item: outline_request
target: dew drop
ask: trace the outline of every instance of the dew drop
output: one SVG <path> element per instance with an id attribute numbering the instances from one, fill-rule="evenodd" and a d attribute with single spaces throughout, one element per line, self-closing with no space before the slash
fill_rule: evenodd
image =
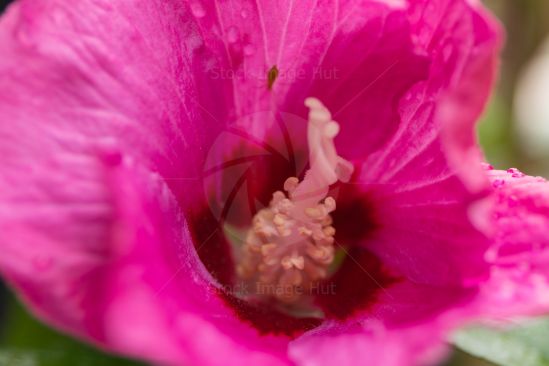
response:
<path id="1" fill-rule="evenodd" d="M 215 24 L 212 28 L 212 32 L 215 36 L 219 37 L 221 36 L 221 32 L 218 26 L 216 25 Z"/>
<path id="2" fill-rule="evenodd" d="M 498 188 L 503 186 L 504 184 L 505 186 L 505 181 L 500 179 L 496 179 L 498 180 L 494 180 L 492 184 L 494 188 Z"/>
<path id="3" fill-rule="evenodd" d="M 246 56 L 250 56 L 254 54 L 255 50 L 254 46 L 250 44 L 246 44 L 244 47 L 243 51 Z"/>
<path id="4" fill-rule="evenodd" d="M 97 148 L 98 150 L 98 154 L 101 159 L 106 165 L 114 167 L 120 165 L 123 159 L 122 154 L 115 141 L 109 139 L 105 139 L 99 143 Z"/>
<path id="5" fill-rule="evenodd" d="M 195 0 L 190 3 L 191 11 L 194 16 L 198 18 L 201 18 L 205 16 L 206 14 L 206 12 L 203 6 L 200 2 Z"/>
<path id="6" fill-rule="evenodd" d="M 516 195 L 511 195 L 508 199 L 508 206 L 511 207 L 516 207 L 518 205 L 519 201 L 518 197 L 514 196 Z"/>
<path id="7" fill-rule="evenodd" d="M 50 257 L 37 257 L 33 258 L 32 263 L 35 269 L 40 272 L 44 272 L 47 271 L 52 267 L 53 263 L 53 259 Z"/>
<path id="8" fill-rule="evenodd" d="M 497 260 L 498 256 L 498 250 L 495 248 L 491 248 L 486 252 L 485 256 L 486 260 L 490 262 L 494 262 Z"/>
<path id="9" fill-rule="evenodd" d="M 240 14 L 241 14 L 241 17 L 245 19 L 248 17 L 248 13 L 247 10 L 243 9 Z"/>
<path id="10" fill-rule="evenodd" d="M 490 164 L 486 163 L 482 163 L 482 165 L 484 169 L 489 171 L 494 170 L 494 167 Z"/>
<path id="11" fill-rule="evenodd" d="M 453 47 L 450 45 L 448 45 L 444 47 L 442 52 L 443 58 L 444 61 L 447 62 L 449 61 L 453 54 Z"/>
<path id="12" fill-rule="evenodd" d="M 414 94 L 412 93 L 406 93 L 403 98 L 404 101 L 407 102 L 411 102 L 414 98 Z"/>
<path id="13" fill-rule="evenodd" d="M 228 28 L 227 33 L 227 39 L 229 43 L 235 43 L 238 39 L 238 29 L 234 26 L 232 26 Z"/>
<path id="14" fill-rule="evenodd" d="M 521 272 L 525 273 L 529 272 L 531 267 L 530 263 L 529 263 L 525 261 L 521 261 L 518 266 L 518 270 Z"/>
<path id="15" fill-rule="evenodd" d="M 519 171 L 519 170 L 515 168 L 511 168 L 507 170 L 507 173 L 511 174 L 513 178 L 520 178 L 525 177 L 525 174 Z"/>

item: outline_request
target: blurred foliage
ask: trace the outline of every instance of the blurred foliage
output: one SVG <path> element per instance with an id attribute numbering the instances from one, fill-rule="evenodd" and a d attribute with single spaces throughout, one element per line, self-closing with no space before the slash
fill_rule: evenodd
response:
<path id="1" fill-rule="evenodd" d="M 503 52 L 501 69 L 497 91 L 484 119 L 480 126 L 480 140 L 489 161 L 497 168 L 506 169 L 510 167 L 516 167 L 528 174 L 535 175 L 549 176 L 549 156 L 533 159 L 526 154 L 518 139 L 514 125 L 514 115 L 513 106 L 517 82 L 524 68 L 536 53 L 549 33 L 549 0 L 485 0 L 486 5 L 491 8 L 501 21 L 506 32 L 506 43 Z"/>
<path id="2" fill-rule="evenodd" d="M 479 358 L 477 358 L 457 348 L 453 352 L 450 359 L 442 366 L 498 366 L 490 362 Z"/>
<path id="3" fill-rule="evenodd" d="M 503 366 L 549 366 L 549 318 L 539 318 L 520 322 L 519 325 L 514 325 L 510 327 L 500 328 L 485 326 L 484 327 L 476 326 L 461 330 L 454 335 L 454 344 L 473 355 L 486 359 Z"/>
<path id="4" fill-rule="evenodd" d="M 3 325 L 0 341 L 0 366 L 61 366 L 65 365 L 76 366 L 136 366 L 144 364 L 123 359 L 103 353 L 70 337 L 61 334 L 43 325 L 33 318 L 11 295 L 7 302 L 7 310 L 9 315 Z"/>
<path id="5" fill-rule="evenodd" d="M 0 12 L 2 12 L 5 8 L 11 1 L 9 0 L 0 0 Z"/>
<path id="6" fill-rule="evenodd" d="M 479 138 L 484 148 L 487 160 L 498 169 L 506 169 L 519 165 L 509 146 L 509 139 L 510 139 L 508 126 L 511 124 L 511 116 L 503 96 L 498 93 L 492 97 L 492 100 L 486 111 L 483 119 L 479 125 Z"/>

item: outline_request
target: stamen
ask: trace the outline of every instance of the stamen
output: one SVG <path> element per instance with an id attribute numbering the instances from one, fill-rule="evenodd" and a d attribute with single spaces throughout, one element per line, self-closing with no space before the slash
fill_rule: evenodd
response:
<path id="1" fill-rule="evenodd" d="M 248 232 L 242 249 L 238 272 L 239 276 L 243 279 L 256 281 L 256 291 L 259 296 L 272 297 L 286 303 L 294 303 L 311 292 L 317 282 L 327 276 L 328 268 L 335 258 L 334 237 L 336 230 L 332 225 L 331 213 L 337 208 L 335 199 L 327 196 L 330 186 L 338 181 L 348 181 L 353 171 L 353 165 L 337 155 L 333 140 L 339 132 L 339 124 L 333 120 L 329 111 L 318 99 L 308 98 L 304 104 L 309 107 L 308 138 L 310 167 L 301 183 L 297 177 L 289 177 L 284 184 L 284 192 L 280 191 L 275 192 L 268 208 L 259 211 L 253 219 L 252 227 Z"/>

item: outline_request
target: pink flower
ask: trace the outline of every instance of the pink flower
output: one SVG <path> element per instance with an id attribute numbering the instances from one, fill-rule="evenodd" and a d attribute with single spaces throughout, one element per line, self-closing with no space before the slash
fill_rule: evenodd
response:
<path id="1" fill-rule="evenodd" d="M 188 1 L 18 0 L 0 20 L 0 231 L 0 271 L 38 317 L 50 324 L 105 349 L 159 363 L 218 365 L 345 365 L 349 364 L 408 365 L 438 361 L 443 354 L 445 335 L 456 326 L 480 317 L 533 313 L 548 308 L 544 295 L 548 216 L 547 183 L 484 172 L 474 137 L 474 125 L 488 98 L 495 72 L 500 40 L 499 28 L 475 0 L 387 1 Z M 275 287 L 266 292 L 242 289 L 248 282 Z"/>

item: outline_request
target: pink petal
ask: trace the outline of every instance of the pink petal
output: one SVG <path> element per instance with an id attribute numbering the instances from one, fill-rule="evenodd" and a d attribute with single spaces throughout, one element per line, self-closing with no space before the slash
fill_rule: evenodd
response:
<path id="1" fill-rule="evenodd" d="M 223 129 L 236 121 L 254 136 L 264 136 L 275 120 L 254 112 L 273 110 L 305 116 L 301 101 L 311 95 L 325 99 L 344 127 L 340 142 L 348 155 L 359 159 L 376 150 L 365 163 L 363 182 L 384 184 L 373 196 L 388 209 L 377 212 L 394 236 L 379 234 L 378 254 L 407 277 L 420 283 L 461 285 L 484 274 L 475 259 L 486 243 L 467 221 L 466 208 L 472 197 L 453 173 L 452 152 L 469 148 L 470 119 L 484 102 L 488 81 L 480 79 L 479 92 L 459 129 L 460 145 L 456 151 L 441 142 L 441 126 L 458 124 L 435 119 L 436 100 L 457 85 L 456 80 L 465 76 L 467 86 L 480 65 L 489 65 L 498 40 L 490 23 L 460 0 L 443 12 L 444 1 L 429 2 L 437 9 L 426 18 L 415 16 L 427 2 L 413 2 L 408 11 L 389 2 L 372 1 L 321 3 L 258 1 L 254 3 L 153 1 L 103 1 L 21 0 L 0 20 L 0 115 L 8 122 L 0 124 L 0 228 L 3 233 L 0 270 L 43 319 L 105 348 L 157 362 L 200 364 L 287 364 L 288 336 L 259 335 L 243 305 L 236 316 L 224 300 L 211 292 L 222 292 L 197 257 L 192 243 L 200 230 L 203 240 L 211 236 L 210 222 L 197 229 L 206 203 L 198 176 L 202 173 L 207 150 Z M 438 346 L 438 329 L 426 321 L 400 333 L 381 325 L 347 328 L 334 323 L 294 343 L 290 353 L 295 362 L 352 361 L 344 353 L 348 343 L 352 355 L 376 362 L 374 351 L 385 346 L 383 364 L 405 364 L 428 351 L 427 331 L 437 333 L 433 345 Z M 441 296 L 443 302 L 421 314 L 427 319 L 464 299 Z M 336 81 L 316 78 L 315 67 L 345 73 Z M 266 74 L 275 64 L 281 73 L 269 90 Z M 458 18 L 475 37 L 465 31 L 453 32 Z M 282 76 L 302 70 L 305 79 Z M 220 71 L 230 71 L 233 76 L 221 77 Z M 411 310 L 398 312 L 407 319 Z M 410 18 L 413 37 L 409 40 Z M 361 142 L 354 143 L 360 130 Z M 414 295 L 422 293 L 412 285 Z M 470 260 L 471 269 L 462 264 Z M 455 236 L 450 242 L 441 238 Z"/>
<path id="2" fill-rule="evenodd" d="M 71 232 L 61 225 L 50 227 L 47 233 L 41 232 L 42 226 L 50 224 L 41 216 L 27 219 L 25 228 L 5 226 L 10 239 L 18 241 L 3 243 L 9 254 L 0 260 L 0 269 L 13 285 L 20 289 L 25 300 L 44 320 L 111 351 L 158 362 L 178 364 L 184 363 L 214 365 L 247 362 L 269 365 L 281 365 L 287 362 L 285 354 L 288 337 L 259 336 L 256 329 L 236 317 L 234 313 L 215 293 L 221 290 L 198 259 L 184 219 L 177 214 L 178 208 L 172 194 L 158 176 L 131 168 L 125 162 L 123 167 L 105 167 L 103 189 L 107 194 L 102 204 L 111 206 L 110 213 L 86 219 L 100 221 L 108 227 L 90 231 L 89 243 L 83 243 L 80 231 Z M 67 213 L 84 215 L 86 204 L 65 203 Z M 48 208 L 39 202 L 34 202 L 36 209 Z M 106 234 L 101 240 L 94 240 L 98 234 Z M 206 350 L 217 349 L 214 354 Z"/>
<path id="3" fill-rule="evenodd" d="M 474 188 L 471 179 L 485 180 L 478 154 L 473 153 L 474 124 L 486 102 L 491 85 L 500 43 L 499 29 L 479 6 L 473 6 L 465 1 L 411 1 L 408 10 L 409 18 L 412 24 L 412 35 L 415 47 L 427 55 L 431 63 L 426 81 L 415 84 L 399 102 L 400 123 L 393 136 L 376 152 L 363 161 L 360 181 L 364 199 L 370 201 L 378 230 L 364 245 L 370 248 L 385 262 L 415 281 L 434 284 L 451 283 L 474 283 L 486 277 L 487 269 L 483 262 L 483 254 L 489 243 L 469 219 L 469 205 L 479 198 L 479 187 Z M 449 121 L 441 111 L 448 109 L 448 99 L 459 113 L 452 113 Z M 449 97 L 465 92 L 469 99 Z M 481 73 L 486 77 L 481 78 L 474 73 Z M 451 127 L 451 138 L 446 136 Z"/>
<path id="4" fill-rule="evenodd" d="M 202 196 L 181 194 L 201 186 L 196 179 L 203 167 L 204 146 L 209 146 L 225 126 L 232 107 L 228 80 L 214 79 L 206 73 L 207 67 L 221 63 L 222 45 L 205 47 L 195 26 L 190 10 L 183 11 L 179 2 L 172 1 L 162 6 L 158 1 L 123 2 L 90 1 L 86 0 L 73 4 L 62 0 L 46 1 L 23 0 L 14 4 L 1 19 L 0 46 L 3 56 L 0 62 L 0 110 L 9 127 L 3 126 L 3 149 L 10 149 L 10 156 L 17 154 L 40 154 L 50 149 L 58 150 L 68 148 L 81 154 L 95 152 L 133 157 L 168 180 L 179 201 L 189 202 Z"/>
<path id="5" fill-rule="evenodd" d="M 549 230 L 549 182 L 542 178 L 526 176 L 514 168 L 506 172 L 493 170 L 488 173 L 495 191 L 495 196 L 490 202 L 489 214 L 494 232 L 494 243 L 487 255 L 487 259 L 493 266 L 491 278 L 482 288 L 482 292 L 478 301 L 484 312 L 496 316 L 521 315 L 544 313 L 549 309 L 549 238 L 547 234 Z"/>
<path id="6" fill-rule="evenodd" d="M 294 85 L 288 97 L 288 102 L 294 103 L 308 93 L 323 101 L 341 126 L 341 131 L 336 140 L 337 152 L 350 159 L 361 159 L 378 150 L 394 135 L 400 122 L 397 107 L 400 99 L 412 85 L 425 79 L 428 71 L 428 60 L 415 52 L 410 37 L 410 27 L 405 10 L 388 7 L 384 2 L 366 2 L 344 3 L 334 10 L 334 22 L 324 29 L 332 32 L 329 45 L 320 44 L 313 39 L 307 39 L 309 46 L 306 50 L 313 50 L 317 52 L 306 58 L 299 56 L 298 61 L 304 59 L 310 62 L 299 67 L 319 73 Z M 360 143 L 356 140 L 360 135 Z"/>
<path id="7" fill-rule="evenodd" d="M 375 319 L 370 319 L 349 326 L 329 327 L 319 329 L 314 332 L 295 341 L 290 346 L 290 355 L 298 364 L 306 366 L 311 365 L 351 365 L 356 364 L 358 360 L 364 364 L 391 366 L 422 365 L 433 364 L 443 358 L 446 352 L 443 341 L 443 328 L 435 322 L 429 324 L 411 325 L 397 329 L 388 329 Z"/>
<path id="8" fill-rule="evenodd" d="M 392 137 L 364 162 L 359 184 L 354 188 L 370 215 L 363 225 L 368 227 L 363 245 L 373 251 L 391 268 L 402 274 L 407 279 L 378 292 L 377 305 L 369 313 L 385 324 L 375 336 L 362 320 L 355 335 L 339 323 L 325 324 L 322 331 L 311 332 L 291 344 L 291 354 L 294 359 L 312 364 L 352 364 L 357 358 L 375 364 L 411 365 L 437 362 L 440 356 L 444 333 L 484 313 L 477 306 L 479 298 L 474 284 L 482 283 L 488 277 L 488 266 L 484 261 L 484 254 L 490 243 L 469 219 L 470 204 L 480 197 L 474 193 L 480 189 L 470 182 L 484 175 L 481 169 L 475 169 L 473 163 L 480 165 L 477 155 L 466 153 L 464 161 L 455 161 L 458 152 L 470 151 L 473 133 L 473 119 L 478 117 L 487 97 L 499 45 L 499 29 L 480 7 L 464 1 L 414 1 L 409 8 L 417 47 L 427 53 L 433 61 L 427 81 L 415 85 L 400 102 L 400 124 Z M 464 100 L 452 99 L 455 107 L 459 104 L 462 120 L 447 121 L 439 116 L 438 99 L 462 89 L 461 78 L 471 87 L 474 99 L 470 105 Z M 460 134 L 459 145 L 453 146 L 445 138 L 446 124 Z M 478 78 L 474 75 L 480 65 L 485 67 L 487 78 Z"/>
<path id="9" fill-rule="evenodd" d="M 215 365 L 248 363 L 271 365 L 286 364 L 287 337 L 269 336 L 260 337 L 255 329 L 234 316 L 234 312 L 214 293 L 221 290 L 199 260 L 194 249 L 184 220 L 173 213 L 177 211 L 175 200 L 165 185 L 162 190 L 143 191 L 143 187 L 121 184 L 130 181 L 139 182 L 139 176 L 132 176 L 122 172 L 115 176 L 114 184 L 123 222 L 119 224 L 123 235 L 119 255 L 112 259 L 106 290 L 106 300 L 104 312 L 97 314 L 93 322 L 105 324 L 106 344 L 121 351 L 149 359 L 158 355 L 178 364 L 182 363 Z M 158 352 L 159 347 L 170 347 L 174 348 L 163 354 Z M 158 207 L 158 198 L 164 198 Z"/>
<path id="10" fill-rule="evenodd" d="M 482 168 L 477 164 L 483 158 L 476 137 L 476 124 L 484 110 L 492 91 L 496 80 L 499 63 L 499 54 L 502 47 L 503 31 L 500 24 L 485 10 L 479 1 L 467 1 L 471 10 L 469 23 L 466 28 L 458 10 L 452 20 L 446 23 L 447 31 L 452 32 L 456 47 L 450 59 L 449 64 L 455 63 L 456 70 L 452 77 L 449 90 L 441 95 L 442 99 L 436 113 L 442 127 L 442 137 L 445 151 L 451 166 L 455 169 L 467 188 L 473 192 L 479 192 L 487 189 L 488 182 L 482 173 Z M 450 51 L 445 47 L 442 51 L 443 58 Z M 456 4 L 446 5 L 446 9 L 450 9 Z M 475 37 L 466 37 L 471 33 Z"/>
<path id="11" fill-rule="evenodd" d="M 328 322 L 290 343 L 289 350 L 290 357 L 299 364 L 308 365 L 354 365 L 357 359 L 366 364 L 395 366 L 414 365 L 438 365 L 449 351 L 446 342 L 447 336 L 450 332 L 480 314 L 474 304 L 478 289 L 455 286 L 440 286 L 422 285 L 407 280 L 381 289 L 377 305 L 372 308 L 370 312 L 360 314 L 344 322 L 336 321 Z"/>
<path id="12" fill-rule="evenodd" d="M 230 60 L 228 69 L 212 69 L 214 76 L 222 76 L 220 71 L 226 71 L 234 83 L 235 114 L 233 124 L 239 132 L 239 138 L 214 144 L 223 146 L 223 150 L 214 154 L 222 157 L 207 167 L 228 163 L 223 156 L 248 158 L 239 168 L 251 176 L 246 181 L 247 192 L 242 192 L 242 196 L 252 195 L 265 205 L 274 191 L 281 188 L 284 181 L 289 175 L 299 175 L 306 162 L 299 158 L 307 155 L 305 143 L 306 111 L 302 102 L 309 96 L 317 97 L 328 106 L 342 126 L 342 130 L 336 141 L 337 147 L 346 157 L 359 158 L 376 149 L 393 134 L 399 121 L 395 105 L 409 87 L 426 76 L 427 60 L 415 54 L 410 38 L 407 15 L 404 9 L 386 1 L 331 1 L 312 4 L 292 1 L 277 2 L 259 1 L 255 4 L 242 4 L 241 8 L 229 3 L 208 7 L 201 2 L 202 16 L 196 20 L 205 35 L 217 29 L 227 42 L 227 53 Z M 268 165 L 258 156 L 273 155 L 272 151 L 264 150 L 264 144 L 276 148 L 281 154 L 288 169 L 281 169 L 281 164 Z M 250 222 L 239 208 L 257 204 L 237 197 L 234 207 L 241 222 Z M 280 71 L 271 91 L 266 87 L 268 71 L 274 66 Z M 225 203 L 229 194 L 218 186 L 210 190 L 219 193 L 218 202 Z M 232 188 L 235 184 L 225 183 L 230 179 L 237 180 L 242 175 L 231 171 L 221 184 Z M 287 131 L 278 132 L 281 123 Z M 360 133 L 360 144 L 355 138 Z M 342 57 L 345 53 L 354 57 Z M 265 109 L 271 113 L 260 113 Z"/>

